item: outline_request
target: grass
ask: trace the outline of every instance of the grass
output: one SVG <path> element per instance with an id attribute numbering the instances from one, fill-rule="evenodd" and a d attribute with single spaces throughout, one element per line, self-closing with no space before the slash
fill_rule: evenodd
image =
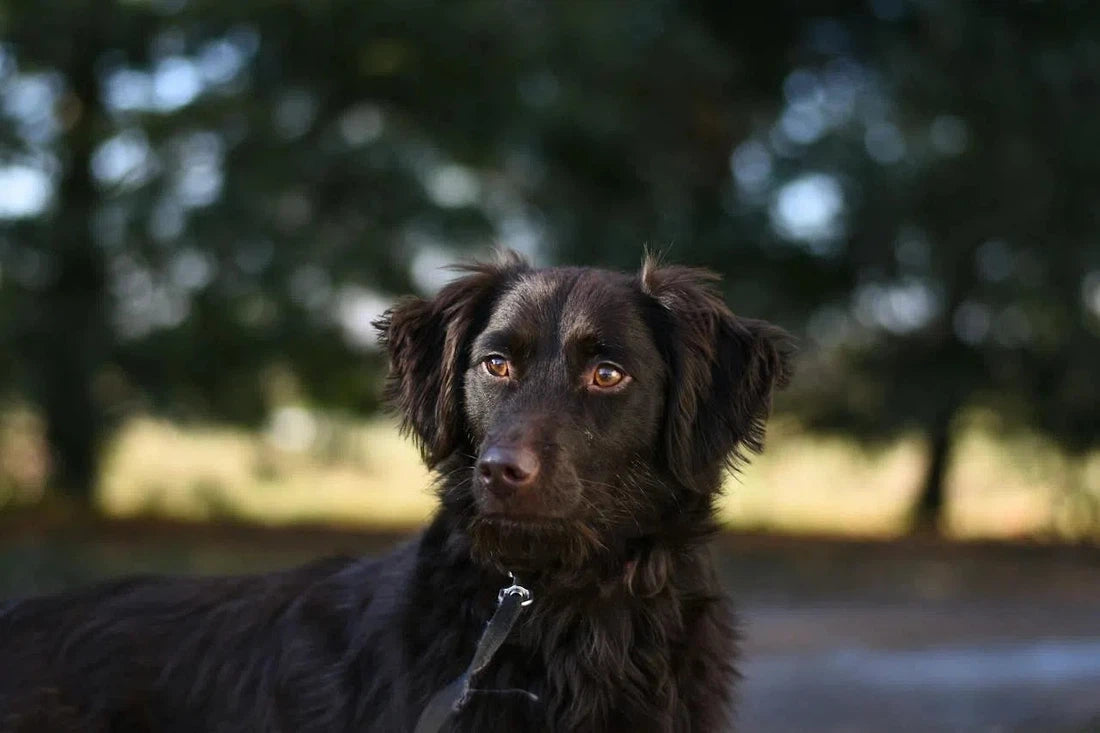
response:
<path id="1" fill-rule="evenodd" d="M 305 451 L 282 448 L 262 435 L 226 428 L 185 428 L 165 422 L 143 419 L 133 421 L 118 436 L 106 458 L 100 500 L 107 513 L 120 516 L 155 514 L 198 519 L 233 517 L 274 524 L 311 521 L 398 526 L 420 524 L 429 516 L 435 500 L 430 489 L 430 477 L 411 444 L 400 436 L 393 425 L 383 420 L 340 427 L 338 447 L 310 445 Z"/>
<path id="2" fill-rule="evenodd" d="M 148 418 L 133 419 L 122 428 L 106 451 L 99 501 L 108 514 L 121 517 L 153 515 L 196 520 L 228 518 L 269 524 L 318 523 L 404 528 L 422 524 L 434 508 L 431 479 L 411 442 L 400 436 L 389 420 L 340 420 L 286 407 L 263 433 L 213 426 L 185 426 Z M 728 481 L 720 509 L 724 522 L 737 528 L 887 537 L 901 532 L 924 470 L 925 446 L 914 436 L 877 449 L 864 449 L 847 440 L 809 435 L 790 420 L 774 420 L 766 453 Z M 1053 444 L 1028 436 L 1012 438 L 997 435 L 992 424 L 974 415 L 962 429 L 948 477 L 947 529 L 960 538 L 1095 534 L 1096 518 L 1086 516 L 1100 501 L 1100 454 L 1072 461 Z M 44 474 L 32 437 L 37 424 L 23 413 L 0 423 L 0 507 L 4 502 L 4 486 L 32 499 L 42 492 L 35 484 Z"/>

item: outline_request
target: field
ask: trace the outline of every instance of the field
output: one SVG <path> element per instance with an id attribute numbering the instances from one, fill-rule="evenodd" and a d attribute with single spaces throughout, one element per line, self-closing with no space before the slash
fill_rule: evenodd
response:
<path id="1" fill-rule="evenodd" d="M 422 524 L 434 504 L 428 476 L 413 445 L 386 419 L 362 421 L 323 416 L 294 406 L 278 409 L 266 430 L 252 432 L 224 427 L 176 424 L 147 418 L 126 422 L 106 450 L 100 504 L 112 516 L 151 515 L 185 519 L 229 518 L 268 524 L 309 523 L 407 528 Z M 921 478 L 926 455 L 922 441 L 914 436 L 878 448 L 863 448 L 847 440 L 808 435 L 791 421 L 774 420 L 766 453 L 728 481 L 721 514 L 732 528 L 868 536 L 893 536 L 901 531 Z M 1100 454 L 1071 461 L 1054 445 L 1032 436 L 998 437 L 989 420 L 973 415 L 965 425 L 948 476 L 947 530 L 954 538 L 1078 536 L 1095 530 L 1088 512 L 1100 497 Z M 41 490 L 43 453 L 32 416 L 10 412 L 0 436 L 0 504 L 34 498 Z"/>

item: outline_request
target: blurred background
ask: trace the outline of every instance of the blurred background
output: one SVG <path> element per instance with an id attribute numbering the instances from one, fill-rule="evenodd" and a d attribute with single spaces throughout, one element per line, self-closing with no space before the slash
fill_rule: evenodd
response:
<path id="1" fill-rule="evenodd" d="M 726 582 L 743 606 L 747 638 L 742 723 L 747 730 L 1100 730 L 1100 232 L 1100 7 L 1085 0 L 841 0 L 584 2 L 379 0 L 0 0 L 0 595 L 42 591 L 133 570 L 220 572 L 273 568 L 332 550 L 375 552 L 423 523 L 433 507 L 427 472 L 378 405 L 384 366 L 369 323 L 401 293 L 431 294 L 451 277 L 444 266 L 503 245 L 539 262 L 637 268 L 645 248 L 718 271 L 734 311 L 780 323 L 800 339 L 797 379 L 777 403 L 766 454 L 729 483 L 719 552 Z"/>

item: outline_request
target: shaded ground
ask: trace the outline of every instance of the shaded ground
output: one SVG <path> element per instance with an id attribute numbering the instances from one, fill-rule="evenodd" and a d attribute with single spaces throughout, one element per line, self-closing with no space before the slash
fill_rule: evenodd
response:
<path id="1" fill-rule="evenodd" d="M 1100 548 L 1029 545 L 949 544 L 934 540 L 866 542 L 729 534 L 717 543 L 724 581 L 738 600 L 745 630 L 741 726 L 748 731 L 1100 731 Z M 192 526 L 155 523 L 116 523 L 78 528 L 9 521 L 0 525 L 0 596 L 50 590 L 114 574 L 139 571 L 214 573 L 258 570 L 289 565 L 322 553 L 379 553 L 401 535 L 324 530 L 273 530 L 228 526 Z"/>
<path id="2" fill-rule="evenodd" d="M 916 609 L 887 606 L 782 608 L 751 606 L 747 609 L 747 645 L 744 672 L 742 724 L 748 731 L 931 731 L 1043 731 L 1100 729 L 1100 717 L 1088 728 L 1085 723 L 1100 711 L 1100 637 L 1097 609 L 1011 605 L 972 605 L 944 603 Z"/>
<path id="3" fill-rule="evenodd" d="M 1100 553 L 1094 548 L 996 544 L 949 544 L 931 540 L 878 543 L 733 536 L 721 543 L 727 582 L 740 598 L 745 629 L 741 721 L 745 731 L 1100 731 Z"/>

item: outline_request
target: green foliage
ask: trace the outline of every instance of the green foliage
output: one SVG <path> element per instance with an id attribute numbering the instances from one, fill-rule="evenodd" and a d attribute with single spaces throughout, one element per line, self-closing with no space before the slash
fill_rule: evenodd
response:
<path id="1" fill-rule="evenodd" d="M 889 23 L 851 21 L 834 29 L 862 42 L 874 76 L 867 81 L 879 89 L 876 108 L 863 110 L 863 125 L 842 125 L 804 148 L 796 165 L 837 172 L 846 193 L 845 232 L 833 256 L 847 280 L 810 336 L 825 344 L 842 336 L 834 375 L 844 389 L 818 390 L 808 411 L 821 425 L 834 425 L 870 436 L 888 436 L 905 427 L 929 428 L 964 405 L 986 405 L 1024 424 L 1051 431 L 1068 447 L 1080 450 L 1095 444 L 1100 417 L 1100 387 L 1090 376 L 1100 362 L 1100 237 L 1100 193 L 1093 172 L 1100 168 L 1100 152 L 1090 122 L 1100 111 L 1100 46 L 1096 42 L 1100 13 L 1083 3 L 1012 4 L 989 14 L 978 4 L 932 3 L 917 9 L 896 2 L 900 17 Z M 826 75 L 844 57 L 831 49 L 808 59 L 807 68 Z M 818 289 L 822 305 L 830 298 Z"/>
<path id="2" fill-rule="evenodd" d="M 519 248 L 542 260 L 635 267 L 645 245 L 723 272 L 734 309 L 776 320 L 801 336 L 804 356 L 800 379 L 783 404 L 817 427 L 879 440 L 911 428 L 942 434 L 962 406 L 992 406 L 1012 425 L 1039 427 L 1074 449 L 1094 445 L 1100 420 L 1100 246 L 1095 121 L 1100 115 L 1100 12 L 1086 3 L 823 2 L 738 5 L 729 2 L 539 3 L 514 0 L 260 2 L 3 0 L 0 4 L 0 174 L 18 167 L 45 181 L 49 204 L 0 217 L 0 377 L 6 392 L 29 396 L 44 409 L 66 488 L 89 489 L 99 434 L 137 404 L 170 414 L 257 423 L 268 413 L 282 373 L 311 402 L 366 412 L 377 409 L 380 366 L 366 323 L 393 295 L 437 286 L 439 264 L 498 243 Z"/>

